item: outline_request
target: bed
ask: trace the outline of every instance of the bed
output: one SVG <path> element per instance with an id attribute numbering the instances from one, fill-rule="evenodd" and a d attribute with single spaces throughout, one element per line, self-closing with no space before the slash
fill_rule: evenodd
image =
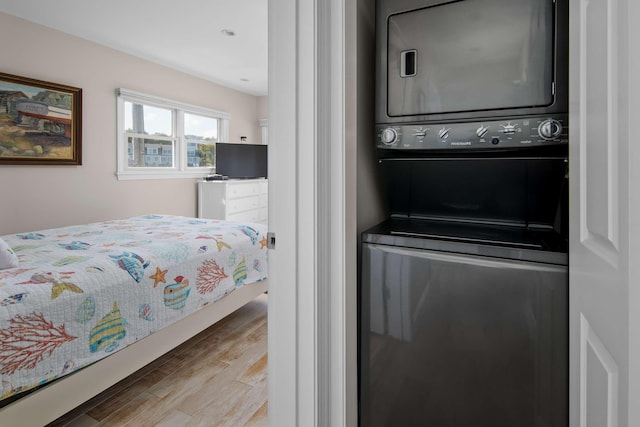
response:
<path id="1" fill-rule="evenodd" d="M 2 236 L 0 240 L 0 309 L 0 373 L 2 381 L 0 407 L 0 425 L 43 425 L 55 419 L 124 378 L 253 299 L 267 290 L 267 263 L 266 230 L 264 225 L 163 215 L 146 215 L 126 219 Z"/>

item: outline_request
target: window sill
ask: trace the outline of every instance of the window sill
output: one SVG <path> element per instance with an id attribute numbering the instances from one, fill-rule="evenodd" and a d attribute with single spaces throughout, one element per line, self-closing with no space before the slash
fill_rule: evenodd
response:
<path id="1" fill-rule="evenodd" d="M 192 171 L 170 171 L 165 172 L 159 171 L 122 171 L 116 173 L 118 180 L 146 180 L 151 179 L 155 180 L 162 179 L 183 179 L 202 178 L 211 172 L 209 168 Z"/>

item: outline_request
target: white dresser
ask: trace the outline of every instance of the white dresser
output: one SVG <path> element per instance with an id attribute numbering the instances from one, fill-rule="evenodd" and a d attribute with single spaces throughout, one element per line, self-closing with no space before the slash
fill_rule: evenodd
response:
<path id="1" fill-rule="evenodd" d="M 268 224 L 268 179 L 248 179 L 246 180 L 204 181 L 198 182 L 198 217 L 202 218 L 263 223 Z"/>

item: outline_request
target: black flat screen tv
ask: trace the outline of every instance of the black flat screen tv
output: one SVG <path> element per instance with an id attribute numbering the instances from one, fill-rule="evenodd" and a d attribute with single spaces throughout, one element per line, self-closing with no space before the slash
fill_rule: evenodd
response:
<path id="1" fill-rule="evenodd" d="M 216 173 L 222 175 L 226 176 L 231 179 L 240 179 L 267 178 L 267 145 L 231 143 L 218 143 L 216 146 Z"/>

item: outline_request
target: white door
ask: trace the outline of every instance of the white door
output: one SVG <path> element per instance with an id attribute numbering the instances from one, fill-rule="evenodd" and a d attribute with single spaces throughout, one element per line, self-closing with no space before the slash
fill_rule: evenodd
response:
<path id="1" fill-rule="evenodd" d="M 318 188 L 318 109 L 317 87 L 318 64 L 316 60 L 316 2 L 305 0 L 269 0 L 269 230 L 275 234 L 275 249 L 269 252 L 269 314 L 268 318 L 269 388 L 269 425 L 287 427 L 326 425 L 318 421 L 325 418 L 327 405 L 320 405 L 319 385 L 327 376 L 321 365 L 317 322 L 318 316 L 319 242 L 325 237 L 318 235 L 325 231 L 319 227 Z"/>
<path id="2" fill-rule="evenodd" d="M 268 367 L 269 385 L 269 424 L 273 426 L 293 427 L 298 424 L 299 371 L 298 367 L 298 290 L 296 285 L 298 272 L 297 253 L 297 181 L 296 164 L 298 156 L 296 143 L 297 135 L 296 48 L 297 35 L 295 26 L 297 9 L 296 0 L 269 0 L 269 105 L 270 143 L 268 149 L 269 191 L 268 200 L 269 231 L 275 233 L 277 249 L 269 251 Z"/>
<path id="3" fill-rule="evenodd" d="M 631 24 L 640 17 L 637 0 L 570 0 L 570 225 L 570 412 L 571 426 L 639 426 L 637 378 L 638 360 L 638 326 L 629 320 L 638 317 L 638 292 L 632 286 L 640 260 L 631 255 L 637 254 L 638 234 L 635 226 L 640 220 L 636 215 L 638 202 L 632 182 L 634 160 L 640 160 L 631 129 L 637 116 L 638 84 L 629 79 L 638 63 L 638 38 L 631 38 L 632 33 L 638 34 Z"/>

